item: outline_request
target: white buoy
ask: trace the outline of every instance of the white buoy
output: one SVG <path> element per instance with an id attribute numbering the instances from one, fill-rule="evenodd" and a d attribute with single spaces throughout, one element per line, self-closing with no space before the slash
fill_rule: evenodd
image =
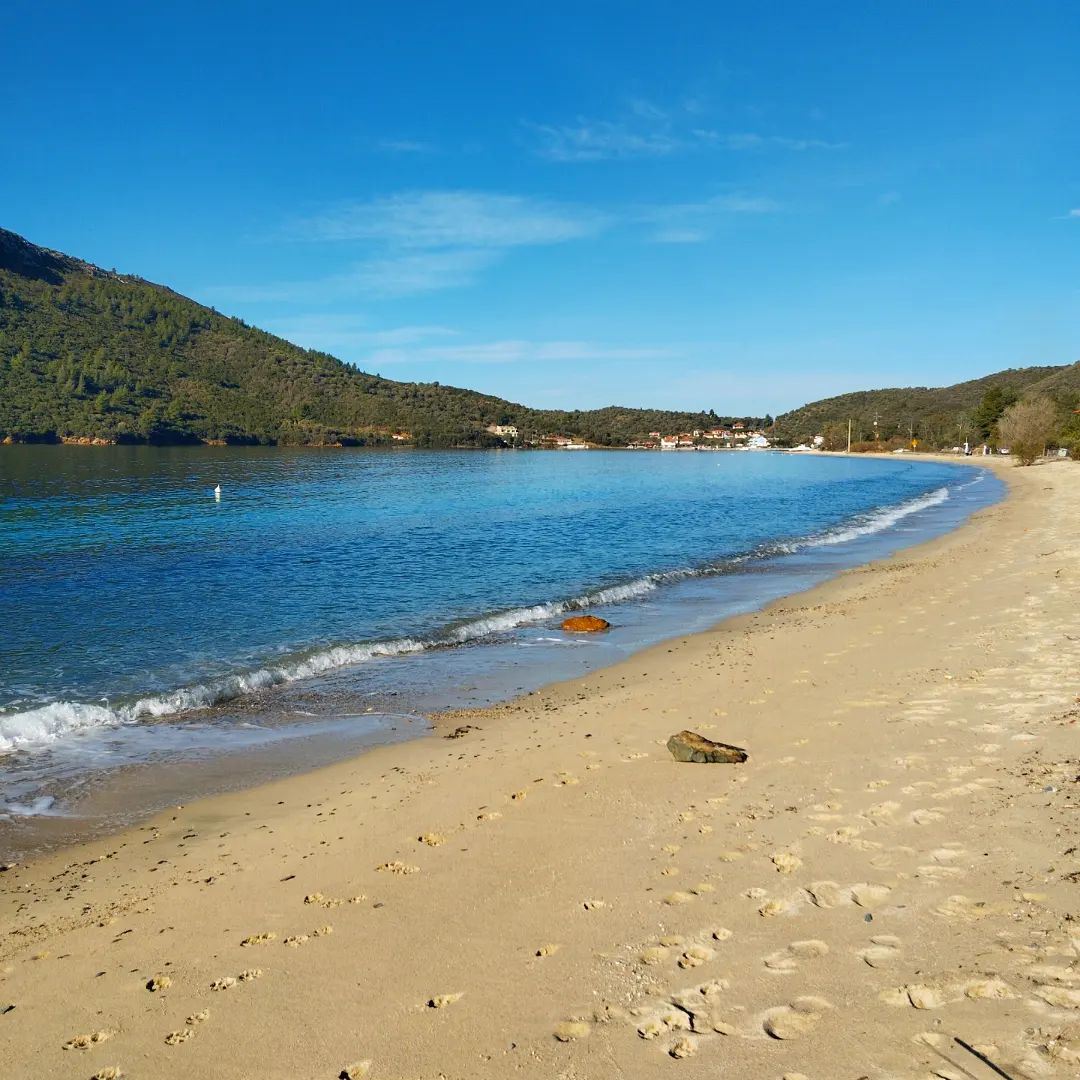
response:
<path id="1" fill-rule="evenodd" d="M 222 490 L 220 484 L 217 484 L 214 489 L 214 496 L 216 501 L 220 501 L 221 497 Z"/>

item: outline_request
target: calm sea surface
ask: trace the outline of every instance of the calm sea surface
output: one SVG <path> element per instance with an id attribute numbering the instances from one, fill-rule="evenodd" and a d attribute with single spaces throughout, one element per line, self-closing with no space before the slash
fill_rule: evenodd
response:
<path id="1" fill-rule="evenodd" d="M 1001 495 L 1001 482 L 985 471 L 903 460 L 844 459 L 759 452 L 720 453 L 320 451 L 275 449 L 14 447 L 0 450 L 0 814 L 61 813 L 77 781 L 162 755 L 203 757 L 270 740 L 341 728 L 376 736 L 387 720 L 442 706 L 491 700 L 605 663 L 663 637 L 701 627 L 948 528 Z M 575 638 L 557 630 L 564 613 L 587 608 L 616 624 L 604 638 Z"/>

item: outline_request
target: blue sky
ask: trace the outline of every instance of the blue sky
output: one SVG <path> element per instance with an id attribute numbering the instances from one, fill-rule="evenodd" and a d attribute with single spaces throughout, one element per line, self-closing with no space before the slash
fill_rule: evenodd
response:
<path id="1" fill-rule="evenodd" d="M 947 383 L 1004 367 L 1080 360 L 1080 7 L 1074 3 L 589 3 L 522 5 L 463 3 L 242 3 L 163 5 L 8 1 L 0 11 L 0 90 L 6 106 L 0 157 L 0 223 L 33 241 L 161 282 L 226 312 L 389 377 L 466 385 L 539 406 L 649 405 L 773 413 L 825 395 L 868 386 Z"/>

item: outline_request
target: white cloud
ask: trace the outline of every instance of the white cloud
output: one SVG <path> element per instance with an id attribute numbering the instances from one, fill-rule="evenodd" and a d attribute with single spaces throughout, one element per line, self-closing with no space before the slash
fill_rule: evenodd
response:
<path id="1" fill-rule="evenodd" d="M 335 313 L 324 313 L 266 319 L 265 329 L 303 347 L 339 354 L 365 349 L 403 346 L 456 336 L 459 332 L 449 327 L 437 325 L 413 325 L 376 329 L 372 328 L 367 317 L 363 315 Z"/>
<path id="2" fill-rule="evenodd" d="M 353 263 L 346 271 L 317 279 L 250 286 L 222 287 L 209 290 L 211 296 L 226 301 L 248 303 L 319 303 L 359 298 L 395 298 L 469 285 L 475 281 L 478 274 L 500 258 L 499 252 L 485 249 L 451 250 L 391 253 Z"/>
<path id="3" fill-rule="evenodd" d="M 434 144 L 422 140 L 404 139 L 382 139 L 376 144 L 376 148 L 382 152 L 392 154 L 429 154 L 436 153 L 438 149 Z"/>
<path id="4" fill-rule="evenodd" d="M 780 149 L 793 151 L 822 150 L 835 150 L 844 148 L 846 144 L 811 138 L 797 138 L 774 135 L 763 135 L 751 132 L 733 133 L 724 133 L 703 129 L 695 129 L 693 134 L 701 139 L 734 151 Z"/>
<path id="5" fill-rule="evenodd" d="M 630 124 L 603 120 L 590 120 L 580 116 L 575 123 L 569 125 L 525 124 L 539 137 L 534 151 L 540 156 L 556 162 L 578 162 L 665 156 L 681 148 L 683 142 L 666 130 L 649 130 L 643 127 L 636 129 Z"/>
<path id="6" fill-rule="evenodd" d="M 571 123 L 536 123 L 524 120 L 524 126 L 534 133 L 536 140 L 533 148 L 536 155 L 558 162 L 582 162 L 668 156 L 681 151 L 720 149 L 735 151 L 760 151 L 773 150 L 800 151 L 841 149 L 845 144 L 815 138 L 760 134 L 755 132 L 724 132 L 701 126 L 704 107 L 702 100 L 689 98 L 673 109 L 666 109 L 646 100 L 632 99 L 621 116 L 614 119 L 598 119 L 579 116 Z"/>
<path id="7" fill-rule="evenodd" d="M 667 347 L 630 347 L 610 346 L 580 341 L 558 341 L 536 342 L 521 340 L 500 340 L 500 341 L 464 344 L 423 346 L 416 348 L 388 348 L 375 350 L 363 357 L 362 365 L 372 369 L 399 364 L 423 362 L 450 362 L 486 364 L 533 362 L 632 360 L 673 358 L 677 354 Z"/>
<path id="8" fill-rule="evenodd" d="M 331 281 L 347 293 L 390 298 L 465 286 L 474 283 L 479 272 L 490 266 L 500 258 L 496 251 L 482 249 L 450 250 L 397 254 L 391 254 L 356 264 L 350 272 Z"/>
<path id="9" fill-rule="evenodd" d="M 1074 208 L 1067 212 L 1066 218 L 1074 219 L 1080 219 L 1080 208 Z"/>
<path id="10" fill-rule="evenodd" d="M 708 238 L 709 234 L 707 230 L 703 229 L 671 227 L 657 230 L 651 237 L 654 242 L 672 244 L 689 244 L 702 242 Z"/>
<path id="11" fill-rule="evenodd" d="M 756 215 L 780 212 L 784 207 L 773 198 L 743 193 L 721 194 L 696 203 L 671 204 L 646 208 L 639 213 L 640 220 L 655 224 L 657 228 L 650 237 L 655 243 L 686 244 L 702 242 L 710 236 L 713 228 L 724 218 L 733 215 Z"/>
<path id="12" fill-rule="evenodd" d="M 354 240 L 373 241 L 400 248 L 432 248 L 455 247 L 500 248 L 557 243 L 583 237 L 603 227 L 604 218 L 593 212 L 522 196 L 462 190 L 452 191 L 431 190 L 406 192 L 368 200 L 341 204 L 322 214 L 298 223 L 294 230 L 301 236 L 315 240 Z"/>

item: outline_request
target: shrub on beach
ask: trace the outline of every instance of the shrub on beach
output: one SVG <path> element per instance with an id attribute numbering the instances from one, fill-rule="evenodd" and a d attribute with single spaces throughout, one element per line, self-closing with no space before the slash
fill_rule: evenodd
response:
<path id="1" fill-rule="evenodd" d="M 1002 444 L 1007 447 L 1019 465 L 1030 465 L 1043 454 L 1049 442 L 1059 430 L 1058 412 L 1053 402 L 1046 397 L 1038 396 L 1019 401 L 1005 410 L 998 424 L 998 432 Z"/>

